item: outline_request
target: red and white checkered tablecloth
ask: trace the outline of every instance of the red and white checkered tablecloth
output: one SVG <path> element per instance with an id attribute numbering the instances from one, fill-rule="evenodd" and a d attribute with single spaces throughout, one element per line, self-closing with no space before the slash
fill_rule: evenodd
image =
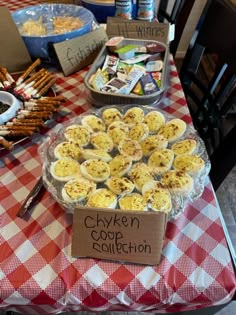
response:
<path id="1" fill-rule="evenodd" d="M 201 308 L 226 303 L 232 299 L 236 290 L 236 280 L 220 217 L 220 213 L 211 184 L 207 181 L 202 197 L 186 207 L 185 211 L 176 219 L 168 222 L 163 249 L 161 263 L 156 266 L 147 266 L 106 261 L 95 259 L 76 259 L 71 257 L 72 216 L 65 213 L 49 194 L 45 191 L 32 213 L 23 220 L 15 216 L 17 211 L 41 174 L 41 162 L 37 151 L 40 143 L 45 136 L 46 132 L 20 142 L 12 152 L 0 151 L 0 309 L 9 309 L 25 314 L 50 314 L 68 311 L 90 310 L 95 311 L 146 311 L 163 313 Z M 86 98 L 86 93 L 83 81 L 87 68 L 65 78 L 61 73 L 57 73 L 56 92 L 68 98 L 68 102 L 60 115 L 56 117 L 56 122 L 62 122 L 91 108 Z M 191 120 L 175 66 L 171 58 L 170 63 L 169 85 L 166 95 L 158 106 L 175 116 L 183 119 L 189 124 Z M 31 1 L 16 2 L 12 1 L 0 1 L 0 5 L 7 4 L 10 10 L 36 3 Z"/>

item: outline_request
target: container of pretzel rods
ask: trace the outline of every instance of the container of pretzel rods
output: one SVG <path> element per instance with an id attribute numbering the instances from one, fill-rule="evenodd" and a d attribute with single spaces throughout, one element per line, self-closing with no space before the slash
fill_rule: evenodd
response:
<path id="1" fill-rule="evenodd" d="M 60 95 L 50 94 L 57 79 L 55 75 L 51 73 L 45 68 L 41 67 L 41 59 L 37 58 L 25 71 L 16 77 L 8 72 L 8 70 L 4 67 L 0 66 L 0 150 L 4 148 L 8 150 L 13 149 L 14 145 L 20 140 L 33 135 L 35 133 L 39 132 L 45 125 L 48 120 L 52 118 L 54 114 L 58 111 L 62 103 L 66 101 L 66 98 Z"/>

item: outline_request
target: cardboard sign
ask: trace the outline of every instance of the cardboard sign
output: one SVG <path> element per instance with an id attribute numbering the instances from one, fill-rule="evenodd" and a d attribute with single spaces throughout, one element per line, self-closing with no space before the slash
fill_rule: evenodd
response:
<path id="1" fill-rule="evenodd" d="M 114 17 L 107 17 L 107 26 L 106 30 L 109 38 L 117 36 L 122 36 L 125 38 L 142 39 L 149 40 L 154 40 L 162 42 L 168 44 L 169 28 L 169 24 L 153 22 L 137 21 L 122 19 Z"/>
<path id="2" fill-rule="evenodd" d="M 74 213 L 73 221 L 72 252 L 72 256 L 77 257 L 89 257 L 105 259 L 138 263 L 153 265 L 159 263 L 161 255 L 166 223 L 166 216 L 164 213 L 150 212 L 125 211 L 105 209 L 77 208 Z"/>
<path id="3" fill-rule="evenodd" d="M 94 31 L 82 36 L 69 40 L 54 44 L 53 44 L 55 51 L 63 72 L 65 76 L 66 76 L 78 71 L 84 67 L 92 63 L 96 57 L 98 53 L 104 44 L 108 39 L 107 35 L 103 27 L 101 27 Z"/>
<path id="4" fill-rule="evenodd" d="M 0 65 L 7 68 L 10 73 L 15 73 L 24 71 L 32 62 L 31 58 L 20 34 L 8 8 L 0 5 L 0 48 L 1 46 L 0 53 Z"/>

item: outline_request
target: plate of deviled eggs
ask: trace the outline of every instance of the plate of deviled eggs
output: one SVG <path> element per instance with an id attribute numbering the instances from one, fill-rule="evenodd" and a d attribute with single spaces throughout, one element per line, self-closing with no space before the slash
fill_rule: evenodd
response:
<path id="1" fill-rule="evenodd" d="M 65 124 L 56 126 L 41 145 L 39 151 L 43 164 L 43 180 L 45 186 L 66 212 L 73 214 L 75 207 L 81 207 L 137 211 L 153 211 L 166 213 L 170 219 L 175 217 L 184 210 L 187 203 L 200 197 L 203 191 L 206 179 L 210 170 L 210 164 L 204 143 L 192 126 L 186 124 L 182 119 L 174 117 L 155 107 L 133 105 L 117 106 L 105 106 L 99 109 L 91 110 L 69 121 Z"/>

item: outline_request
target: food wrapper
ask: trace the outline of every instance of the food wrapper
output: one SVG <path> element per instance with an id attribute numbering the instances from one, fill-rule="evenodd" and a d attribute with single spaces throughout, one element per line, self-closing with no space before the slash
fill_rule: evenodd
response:
<path id="1" fill-rule="evenodd" d="M 133 58 L 135 54 L 137 46 L 133 45 L 128 45 L 124 46 L 114 51 L 119 55 L 119 58 L 123 60 L 126 59 Z"/>
<path id="2" fill-rule="evenodd" d="M 102 91 L 114 93 L 122 93 L 122 89 L 126 86 L 126 82 L 118 78 L 113 78 L 102 87 L 101 90 Z"/>
<path id="3" fill-rule="evenodd" d="M 139 95 L 143 95 L 143 92 L 142 87 L 140 82 L 138 82 L 132 91 L 132 93 Z"/>
<path id="4" fill-rule="evenodd" d="M 107 68 L 109 68 L 113 71 L 116 72 L 119 61 L 119 57 L 118 59 L 117 56 L 113 55 L 107 55 L 103 66 L 102 71 Z"/>
<path id="5" fill-rule="evenodd" d="M 143 67 L 136 65 L 134 65 L 128 74 L 125 80 L 126 82 L 126 86 L 122 89 L 122 93 L 125 94 L 129 94 L 132 90 L 139 80 L 145 73 L 145 71 Z"/>
<path id="6" fill-rule="evenodd" d="M 123 37 L 114 37 L 110 39 L 105 43 L 106 48 L 107 46 L 110 52 L 114 52 L 117 49 L 121 47 L 123 39 L 125 38 Z"/>
<path id="7" fill-rule="evenodd" d="M 147 74 L 142 77 L 141 76 L 140 82 L 142 90 L 145 95 L 151 94 L 159 90 L 159 88 L 156 82 L 153 78 L 151 74 Z"/>
<path id="8" fill-rule="evenodd" d="M 107 82 L 108 80 L 106 76 L 102 71 L 103 70 L 99 69 L 98 70 L 94 76 L 91 81 L 91 83 L 95 90 L 99 90 L 98 91 L 102 89 Z"/>
<path id="9" fill-rule="evenodd" d="M 127 75 L 131 69 L 133 67 L 129 65 L 120 61 L 119 61 L 117 69 L 117 72 L 120 73 Z"/>
<path id="10" fill-rule="evenodd" d="M 95 110 L 91 110 L 83 114 L 68 121 L 64 124 L 59 124 L 53 129 L 51 131 L 39 148 L 39 152 L 43 166 L 43 180 L 45 186 L 55 199 L 67 213 L 73 214 L 75 207 L 82 206 L 86 206 L 87 200 L 73 202 L 69 202 L 64 199 L 62 195 L 62 189 L 65 183 L 54 178 L 51 172 L 51 166 L 57 159 L 55 156 L 55 149 L 57 145 L 65 141 L 65 129 L 69 126 L 76 124 L 81 125 L 84 118 L 93 115 L 98 118 L 99 118 L 105 123 L 103 119 L 103 113 L 106 109 L 111 108 L 117 109 L 121 115 L 121 119 L 124 120 L 125 114 L 131 109 L 138 107 L 128 105 L 126 106 L 106 106 L 100 109 Z M 204 168 L 197 174 L 191 175 L 193 182 L 193 189 L 186 194 L 174 192 L 170 190 L 172 206 L 171 210 L 168 214 L 169 220 L 177 217 L 181 213 L 183 212 L 187 204 L 197 199 L 202 195 L 204 188 L 206 179 L 209 173 L 210 168 L 210 164 L 204 143 L 192 126 L 188 125 L 183 135 L 177 140 L 192 139 L 196 141 L 196 146 L 194 154 L 200 157 L 204 162 Z M 143 108 L 144 115 L 143 120 L 150 112 L 157 111 L 163 115 L 165 119 L 165 124 L 175 118 L 163 111 L 151 106 L 147 106 Z M 113 159 L 115 157 L 119 154 L 117 147 L 114 147 L 109 153 Z M 137 162 L 133 161 L 132 164 L 141 163 L 148 164 L 148 157 L 144 156 Z M 161 181 L 164 174 L 154 175 L 154 181 Z M 97 189 L 106 187 L 104 182 L 97 183 Z M 89 141 L 86 146 L 82 149 L 90 149 L 94 146 Z M 82 155 L 77 162 L 81 164 L 84 160 L 84 157 Z M 153 210 L 147 203 L 147 211 L 153 211 Z M 174 142 L 168 144 L 167 148 L 170 149 Z M 129 179 L 129 172 L 123 176 Z M 135 187 L 133 192 L 140 193 Z M 119 210 L 119 206 L 117 206 L 116 210 Z M 107 132 L 107 126 L 104 132 Z M 121 196 L 117 196 L 118 200 Z M 170 168 L 173 169 L 173 164 Z M 132 128 L 130 125 L 129 130 Z"/>
<path id="11" fill-rule="evenodd" d="M 150 43 L 152 44 L 147 44 L 146 46 L 147 52 L 152 54 L 157 53 L 161 53 L 165 51 L 163 46 L 157 43 Z"/>
<path id="12" fill-rule="evenodd" d="M 109 81 L 113 78 L 117 76 L 117 73 L 112 69 L 108 67 L 106 68 L 102 71 L 107 80 L 108 81 Z"/>

